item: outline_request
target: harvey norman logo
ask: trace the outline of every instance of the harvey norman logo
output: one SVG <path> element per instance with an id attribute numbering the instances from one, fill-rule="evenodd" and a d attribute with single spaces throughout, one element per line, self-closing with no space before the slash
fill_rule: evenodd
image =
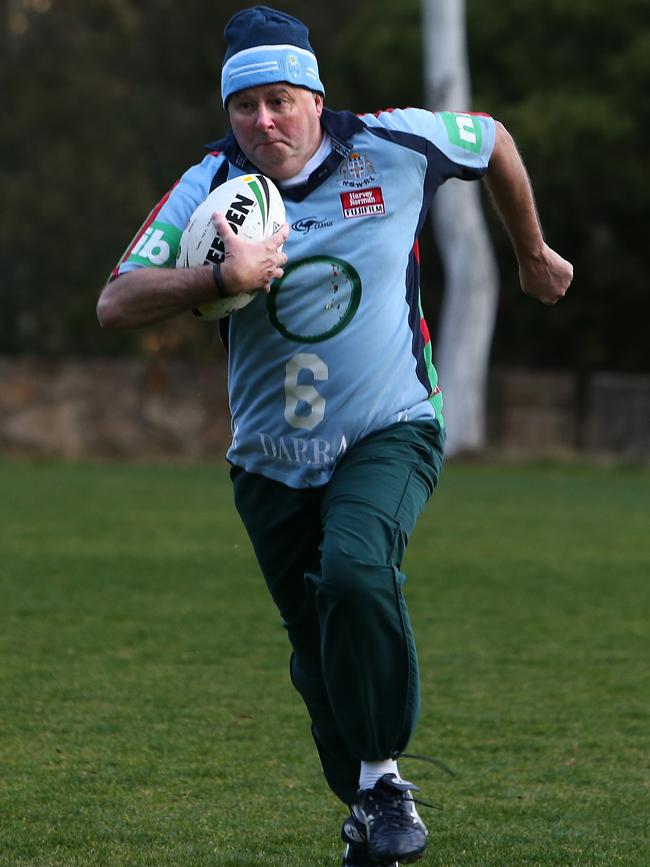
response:
<path id="1" fill-rule="evenodd" d="M 385 205 L 381 188 L 379 187 L 371 188 L 340 193 L 341 200 L 344 218 L 349 219 L 367 216 L 380 216 L 385 214 Z"/>

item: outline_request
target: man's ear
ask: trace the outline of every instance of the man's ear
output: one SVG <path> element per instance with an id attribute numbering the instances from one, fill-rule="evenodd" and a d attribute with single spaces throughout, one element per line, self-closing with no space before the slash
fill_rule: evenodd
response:
<path id="1" fill-rule="evenodd" d="M 319 93 L 314 93 L 314 97 L 317 115 L 320 118 L 322 114 L 324 103 L 323 96 Z"/>

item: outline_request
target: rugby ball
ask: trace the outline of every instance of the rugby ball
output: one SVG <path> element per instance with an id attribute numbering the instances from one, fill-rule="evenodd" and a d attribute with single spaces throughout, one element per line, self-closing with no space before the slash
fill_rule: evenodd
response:
<path id="1" fill-rule="evenodd" d="M 181 237 L 176 260 L 176 268 L 198 266 L 221 263 L 224 257 L 223 243 L 212 221 L 212 214 L 218 212 L 223 214 L 234 233 L 252 241 L 264 240 L 276 232 L 285 221 L 285 209 L 280 193 L 272 181 L 263 175 L 253 174 L 234 178 L 215 188 L 193 213 Z M 201 319 L 212 320 L 223 318 L 249 304 L 259 292 L 255 290 L 205 304 L 193 310 L 194 315 Z"/>

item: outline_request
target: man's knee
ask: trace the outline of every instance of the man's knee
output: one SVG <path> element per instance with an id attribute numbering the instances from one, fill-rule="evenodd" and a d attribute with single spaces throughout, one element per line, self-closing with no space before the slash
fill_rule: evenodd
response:
<path id="1" fill-rule="evenodd" d="M 392 598 L 395 593 L 395 571 L 392 566 L 379 562 L 368 562 L 353 558 L 339 551 L 325 551 L 322 558 L 321 573 L 316 589 L 319 596 L 328 598 L 332 601 L 350 606 L 362 605 L 365 607 L 372 606 L 375 600 L 385 598 L 388 593 Z"/>

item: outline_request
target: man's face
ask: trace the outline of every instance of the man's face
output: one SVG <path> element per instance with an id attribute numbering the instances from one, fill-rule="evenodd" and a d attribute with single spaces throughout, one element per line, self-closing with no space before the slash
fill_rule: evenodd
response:
<path id="1" fill-rule="evenodd" d="M 237 92 L 231 96 L 228 102 L 228 111 L 233 132 L 244 154 L 261 172 L 276 180 L 285 180 L 297 174 L 319 147 L 322 137 L 320 122 L 323 105 L 322 96 L 302 88 L 282 83 L 270 85 L 264 85 Z"/>

